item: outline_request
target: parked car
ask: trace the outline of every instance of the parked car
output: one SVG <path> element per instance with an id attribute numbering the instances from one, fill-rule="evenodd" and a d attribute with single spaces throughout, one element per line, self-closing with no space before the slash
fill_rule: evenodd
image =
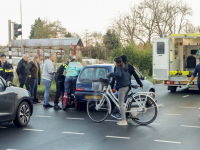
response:
<path id="1" fill-rule="evenodd" d="M 75 96 L 76 98 L 76 108 L 79 109 L 83 109 L 86 105 L 87 100 L 92 98 L 95 99 L 101 99 L 100 93 L 92 91 L 92 81 L 96 80 L 100 78 L 104 78 L 107 79 L 106 74 L 110 72 L 114 72 L 114 65 L 112 64 L 99 64 L 97 65 L 93 65 L 85 66 L 80 73 L 77 80 Z M 140 78 L 144 86 L 144 87 L 143 91 L 141 88 L 135 89 L 134 88 L 134 92 L 152 92 L 154 93 L 149 96 L 155 97 L 155 89 L 153 85 L 154 84 L 149 81 L 148 81 L 146 77 L 144 77 L 136 68 L 136 72 Z M 132 84 L 137 84 L 137 83 L 133 76 L 132 79 Z M 117 98 L 118 96 L 118 92 L 115 90 L 113 90 L 114 93 Z"/>
<path id="2" fill-rule="evenodd" d="M 19 127 L 23 127 L 27 125 L 33 112 L 33 101 L 30 96 L 30 94 L 27 90 L 17 87 L 9 81 L 7 83 L 1 76 L 0 78 L 0 123 L 7 122 L 11 122 L 13 121 L 15 125 Z"/>

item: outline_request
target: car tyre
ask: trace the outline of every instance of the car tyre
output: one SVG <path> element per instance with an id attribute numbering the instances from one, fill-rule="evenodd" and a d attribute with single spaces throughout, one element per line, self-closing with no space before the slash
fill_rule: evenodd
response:
<path id="1" fill-rule="evenodd" d="M 15 125 L 19 127 L 23 127 L 27 125 L 29 123 L 31 114 L 31 110 L 30 105 L 26 102 L 25 101 L 21 103 L 20 104 L 18 108 L 16 113 L 16 117 L 14 121 L 13 121 Z"/>

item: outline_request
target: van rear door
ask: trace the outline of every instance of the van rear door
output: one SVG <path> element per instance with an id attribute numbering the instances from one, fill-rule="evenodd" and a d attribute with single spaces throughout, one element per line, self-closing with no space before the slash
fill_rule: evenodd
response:
<path id="1" fill-rule="evenodd" d="M 153 44 L 153 78 L 157 80 L 168 80 L 169 78 L 169 69 L 170 65 L 169 50 L 170 47 L 169 42 L 169 38 L 162 38 L 155 40 L 155 42 Z"/>

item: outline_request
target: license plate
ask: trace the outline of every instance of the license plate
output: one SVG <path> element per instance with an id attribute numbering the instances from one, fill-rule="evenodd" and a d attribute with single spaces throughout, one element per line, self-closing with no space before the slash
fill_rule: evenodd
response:
<path id="1" fill-rule="evenodd" d="M 189 82 L 186 81 L 184 82 L 181 83 L 183 84 L 187 84 Z"/>
<path id="2" fill-rule="evenodd" d="M 96 99 L 94 100 L 99 99 L 97 100 L 101 99 L 101 96 L 91 95 L 86 95 L 86 99 Z"/>

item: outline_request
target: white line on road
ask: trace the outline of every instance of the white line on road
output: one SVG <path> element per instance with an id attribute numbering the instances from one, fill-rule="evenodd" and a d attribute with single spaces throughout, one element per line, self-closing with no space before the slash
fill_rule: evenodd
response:
<path id="1" fill-rule="evenodd" d="M 27 128 L 23 129 L 24 130 L 36 131 L 40 131 L 40 132 L 44 130 L 32 129 L 25 129 Z"/>
<path id="2" fill-rule="evenodd" d="M 110 138 L 115 138 L 126 139 L 130 139 L 132 137 L 125 137 L 113 136 L 104 136 Z"/>
<path id="3" fill-rule="evenodd" d="M 8 150 L 19 150 L 17 149 L 5 149 Z"/>
<path id="4" fill-rule="evenodd" d="M 0 125 L 0 128 L 8 128 L 6 127 L 1 127 Z"/>
<path id="5" fill-rule="evenodd" d="M 182 97 L 184 97 L 184 98 L 189 96 L 190 95 L 186 95 Z"/>
<path id="6" fill-rule="evenodd" d="M 155 142 L 159 142 L 170 143 L 177 144 L 181 144 L 182 142 L 169 141 L 158 140 L 154 140 Z"/>
<path id="7" fill-rule="evenodd" d="M 111 122 L 119 122 L 116 120 L 106 120 L 104 121 Z"/>
<path id="8" fill-rule="evenodd" d="M 70 119 L 77 120 L 75 119 L 80 120 L 84 120 L 84 118 L 74 118 L 68 117 L 65 119 Z"/>
<path id="9" fill-rule="evenodd" d="M 36 115 L 36 117 L 43 117 L 46 118 L 44 117 L 49 118 L 52 116 L 42 116 Z"/>
<path id="10" fill-rule="evenodd" d="M 164 104 L 157 104 L 158 107 L 164 107 Z"/>
<path id="11" fill-rule="evenodd" d="M 190 107 L 178 106 L 181 108 L 188 108 L 191 109 L 189 108 L 195 109 L 197 107 Z"/>
<path id="12" fill-rule="evenodd" d="M 84 135 L 86 133 L 82 133 L 70 132 L 63 132 L 61 133 L 72 134 Z"/>
<path id="13" fill-rule="evenodd" d="M 163 115 L 175 115 L 173 116 L 182 115 L 180 114 L 173 114 L 163 113 Z"/>
<path id="14" fill-rule="evenodd" d="M 190 126 L 186 125 L 182 125 L 180 126 L 185 127 L 196 128 L 200 128 L 200 126 Z"/>

